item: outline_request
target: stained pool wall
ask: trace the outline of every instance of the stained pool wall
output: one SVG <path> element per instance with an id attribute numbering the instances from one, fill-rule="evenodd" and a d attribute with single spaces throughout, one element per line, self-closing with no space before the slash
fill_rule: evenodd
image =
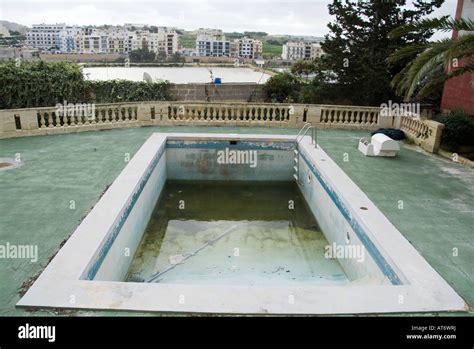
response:
<path id="1" fill-rule="evenodd" d="M 164 143 L 159 147 L 154 149 L 156 153 L 155 158 L 151 161 L 147 170 L 144 174 L 141 181 L 134 189 L 129 206 L 125 208 L 124 216 L 123 217 L 124 221 L 116 236 L 106 254 L 95 275 L 94 280 L 113 281 L 123 281 L 129 268 L 131 262 L 141 240 L 153 210 L 158 200 L 167 178 L 166 167 L 165 145 Z"/>
<path id="2" fill-rule="evenodd" d="M 331 197 L 331 195 L 337 196 L 337 191 L 333 187 L 331 179 L 325 176 L 320 164 L 316 161 L 311 160 L 310 156 L 300 149 L 299 160 L 299 166 L 300 180 L 298 185 L 329 244 L 336 243 L 337 246 L 346 246 L 351 245 L 363 249 L 364 253 L 364 259 L 360 262 L 355 258 L 337 258 L 348 277 L 353 281 L 360 280 L 364 283 L 391 284 L 391 282 L 375 262 L 367 247 L 362 243 L 349 222 L 341 211 L 345 208 L 341 206 L 340 197 Z M 323 161 L 332 161 L 327 155 Z M 354 215 L 349 212 L 348 215 Z"/>
<path id="3" fill-rule="evenodd" d="M 290 181 L 293 177 L 293 156 L 294 142 L 273 142 L 239 141 L 234 142 L 224 141 L 189 141 L 169 140 L 167 144 L 167 175 L 169 179 L 184 180 L 224 180 L 247 181 Z M 257 167 L 251 167 L 247 164 L 221 164 L 217 162 L 218 151 L 225 151 L 226 147 L 231 151 L 256 151 L 257 159 Z"/>

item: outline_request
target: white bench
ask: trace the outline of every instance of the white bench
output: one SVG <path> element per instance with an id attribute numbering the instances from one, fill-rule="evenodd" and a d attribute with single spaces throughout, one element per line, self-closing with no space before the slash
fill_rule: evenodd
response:
<path id="1" fill-rule="evenodd" d="M 358 148 L 364 155 L 369 156 L 377 156 L 394 157 L 400 149 L 399 143 L 382 133 L 377 133 L 372 136 L 370 140 L 366 138 L 362 138 L 360 139 Z"/>

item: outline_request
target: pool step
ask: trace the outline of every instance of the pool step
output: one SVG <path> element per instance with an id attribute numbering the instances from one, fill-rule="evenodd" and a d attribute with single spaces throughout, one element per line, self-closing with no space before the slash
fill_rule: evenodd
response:
<path id="1" fill-rule="evenodd" d="M 294 150 L 294 163 L 295 165 L 293 166 L 294 172 L 293 176 L 298 183 L 299 179 L 299 155 L 298 144 L 296 144 L 296 146 Z"/>

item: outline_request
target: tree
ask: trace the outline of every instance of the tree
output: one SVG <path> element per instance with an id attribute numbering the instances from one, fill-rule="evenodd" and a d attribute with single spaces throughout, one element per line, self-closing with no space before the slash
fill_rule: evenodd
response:
<path id="1" fill-rule="evenodd" d="M 317 67 L 314 61 L 310 60 L 300 60 L 293 64 L 291 68 L 291 72 L 296 75 L 300 76 L 305 75 L 307 81 L 309 76 L 309 75 L 316 72 L 317 71 Z"/>
<path id="2" fill-rule="evenodd" d="M 130 59 L 130 61 L 136 63 L 153 62 L 155 59 L 155 54 L 153 51 L 149 51 L 148 48 L 141 48 L 143 49 L 139 49 L 131 51 L 129 55 Z"/>
<path id="3" fill-rule="evenodd" d="M 474 21 L 466 19 L 454 20 L 446 16 L 441 18 L 431 19 L 426 19 L 410 23 L 395 29 L 390 33 L 390 37 L 397 38 L 416 33 L 421 33 L 435 29 L 441 31 L 466 31 L 454 39 L 444 39 L 432 42 L 413 44 L 398 50 L 389 56 L 388 62 L 395 63 L 403 60 L 410 59 L 409 63 L 393 78 L 392 83 L 398 94 L 403 95 L 406 102 L 414 97 L 425 98 L 442 88 L 445 81 L 452 78 L 474 70 Z"/>
<path id="4" fill-rule="evenodd" d="M 265 95 L 265 100 L 273 102 L 293 102 L 298 101 L 299 96 L 298 96 L 301 85 L 297 78 L 292 75 L 288 73 L 282 73 L 275 75 L 268 80 L 263 87 L 264 97 Z"/>
<path id="5" fill-rule="evenodd" d="M 174 54 L 169 57 L 169 62 L 176 63 L 185 63 L 185 57 L 180 54 L 179 52 L 175 52 Z"/>
<path id="6" fill-rule="evenodd" d="M 166 52 L 162 51 L 159 51 L 157 55 L 156 56 L 156 60 L 159 62 L 165 62 L 165 61 L 167 57 Z"/>
<path id="7" fill-rule="evenodd" d="M 422 0 L 413 0 L 411 9 L 406 7 L 406 0 L 393 0 L 351 1 L 333 0 L 332 4 L 328 5 L 329 13 L 335 17 L 335 21 L 328 24 L 330 31 L 321 45 L 325 53 L 322 59 L 322 72 L 334 74 L 340 96 L 351 100 L 354 104 L 371 105 L 379 105 L 384 101 L 397 99 L 396 94 L 390 84 L 391 80 L 403 67 L 406 62 L 400 61 L 391 65 L 387 65 L 387 58 L 396 50 L 408 44 L 425 44 L 434 32 L 428 31 L 420 33 L 411 33 L 405 37 L 390 38 L 388 34 L 397 27 L 415 21 L 432 12 L 436 8 L 440 7 L 444 0 L 434 0 L 429 2 Z"/>

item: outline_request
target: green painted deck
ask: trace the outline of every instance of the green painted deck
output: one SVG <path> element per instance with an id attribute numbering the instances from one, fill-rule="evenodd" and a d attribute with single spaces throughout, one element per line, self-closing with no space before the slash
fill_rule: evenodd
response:
<path id="1" fill-rule="evenodd" d="M 280 134 L 296 134 L 297 130 L 289 129 L 234 127 L 155 127 L 147 128 L 98 131 L 71 134 L 18 138 L 0 140 L 0 157 L 14 157 L 18 152 L 25 164 L 22 168 L 0 172 L 0 244 L 38 244 L 38 263 L 33 263 L 25 259 L 0 259 L 0 315 L 46 315 L 52 312 L 43 310 L 33 312 L 15 308 L 22 284 L 40 272 L 99 198 L 101 194 L 113 181 L 126 164 L 127 153 L 131 158 L 152 132 L 192 132 Z M 364 157 L 357 149 L 358 139 L 369 135 L 364 131 L 318 130 L 318 141 L 321 146 L 369 197 L 439 273 L 470 305 L 469 316 L 474 314 L 474 171 L 440 157 L 427 154 L 411 146 L 403 146 L 396 159 Z M 75 314 L 113 314 L 105 312 L 80 311 Z M 71 209 L 72 202 L 76 208 Z"/>

